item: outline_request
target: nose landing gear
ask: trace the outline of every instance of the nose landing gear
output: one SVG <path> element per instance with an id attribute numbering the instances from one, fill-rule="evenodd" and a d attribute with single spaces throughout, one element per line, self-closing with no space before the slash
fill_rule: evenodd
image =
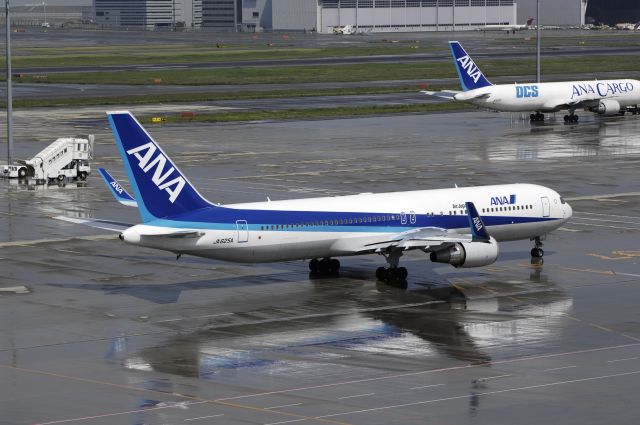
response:
<path id="1" fill-rule="evenodd" d="M 531 257 L 534 258 L 542 258 L 544 255 L 544 251 L 542 248 L 543 244 L 540 237 L 536 237 L 533 239 L 535 244 L 534 248 L 532 248 L 531 253 Z"/>

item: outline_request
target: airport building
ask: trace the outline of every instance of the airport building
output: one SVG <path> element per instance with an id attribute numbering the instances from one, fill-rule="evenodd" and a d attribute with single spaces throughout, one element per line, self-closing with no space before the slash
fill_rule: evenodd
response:
<path id="1" fill-rule="evenodd" d="M 585 19 L 588 2 L 588 0 L 540 0 L 540 22 L 543 27 L 555 26 L 564 27 L 582 27 L 585 23 Z M 536 0 L 517 0 L 518 4 L 517 12 L 518 18 L 518 23 L 522 23 L 526 22 L 528 18 L 534 18 L 536 15 Z"/>
<path id="2" fill-rule="evenodd" d="M 484 25 L 515 24 L 517 19 L 517 2 L 513 0 L 243 0 L 242 28 L 248 31 L 279 30 L 313 30 L 323 33 L 332 33 L 334 28 L 349 25 L 363 32 L 451 31 L 476 29 Z"/>
<path id="3" fill-rule="evenodd" d="M 322 33 L 332 33 L 334 28 L 348 26 L 357 32 L 395 32 L 475 30 L 487 25 L 507 25 L 524 24 L 528 18 L 536 17 L 536 0 L 94 0 L 96 22 L 99 26 L 156 28 L 165 27 L 205 28 L 218 30 L 256 32 L 269 31 L 316 31 Z M 541 0 L 541 21 L 543 26 L 579 27 L 584 24 L 587 0 Z"/>
<path id="4" fill-rule="evenodd" d="M 120 27 L 141 28 L 153 30 L 159 28 L 198 28 L 202 26 L 203 14 L 203 0 L 93 0 L 96 24 L 103 27 Z"/>

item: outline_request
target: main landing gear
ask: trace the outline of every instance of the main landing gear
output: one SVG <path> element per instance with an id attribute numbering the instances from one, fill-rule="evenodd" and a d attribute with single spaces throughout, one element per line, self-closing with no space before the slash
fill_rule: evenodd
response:
<path id="1" fill-rule="evenodd" d="M 544 252 L 542 248 L 543 244 L 540 237 L 536 237 L 533 239 L 535 244 L 534 248 L 532 248 L 531 253 L 531 257 L 534 258 L 541 258 L 544 256 Z"/>
<path id="2" fill-rule="evenodd" d="M 578 123 L 579 119 L 579 116 L 576 115 L 572 113 L 572 114 L 564 116 L 564 122 L 567 123 Z"/>
<path id="3" fill-rule="evenodd" d="M 407 282 L 408 272 L 405 267 L 398 267 L 399 259 L 402 255 L 402 251 L 392 251 L 389 253 L 381 253 L 385 258 L 389 266 L 388 268 L 382 267 L 378 267 L 376 271 L 376 278 L 381 281 L 389 285 L 398 287 L 404 289 L 408 286 Z"/>
<path id="4" fill-rule="evenodd" d="M 545 118 L 544 114 L 538 112 L 534 114 L 530 114 L 530 121 L 533 122 L 543 122 Z"/>
<path id="5" fill-rule="evenodd" d="M 310 273 L 314 276 L 324 277 L 335 276 L 339 275 L 340 264 L 339 260 L 335 259 L 328 258 L 324 258 L 320 260 L 316 259 L 312 259 L 309 264 Z"/>

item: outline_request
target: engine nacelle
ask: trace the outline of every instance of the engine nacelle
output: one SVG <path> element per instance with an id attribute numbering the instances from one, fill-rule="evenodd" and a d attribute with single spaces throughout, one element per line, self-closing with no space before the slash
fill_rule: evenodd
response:
<path id="1" fill-rule="evenodd" d="M 620 114 L 621 106 L 618 101 L 610 99 L 604 99 L 606 100 L 601 100 L 598 106 L 597 111 L 600 115 L 611 116 Z"/>
<path id="2" fill-rule="evenodd" d="M 492 237 L 489 242 L 472 242 L 456 243 L 438 251 L 434 251 L 430 253 L 430 258 L 432 262 L 443 263 L 447 263 L 457 268 L 467 268 L 487 266 L 495 262 L 499 253 L 498 243 Z"/>

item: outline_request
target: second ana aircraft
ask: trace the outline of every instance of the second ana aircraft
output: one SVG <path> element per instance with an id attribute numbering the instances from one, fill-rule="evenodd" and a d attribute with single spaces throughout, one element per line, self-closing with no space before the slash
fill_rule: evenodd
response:
<path id="1" fill-rule="evenodd" d="M 580 108 L 602 115 L 609 116 L 623 114 L 629 107 L 637 111 L 640 103 L 640 81 L 631 79 L 554 82 L 545 83 L 509 84 L 494 85 L 488 80 L 459 42 L 451 40 L 449 43 L 461 85 L 462 91 L 423 91 L 425 94 L 472 104 L 478 107 L 507 112 L 531 112 L 530 117 L 531 121 L 544 121 L 544 114 L 567 110 L 568 114 L 563 117 L 566 123 L 578 122 L 578 116 L 574 113 Z"/>

